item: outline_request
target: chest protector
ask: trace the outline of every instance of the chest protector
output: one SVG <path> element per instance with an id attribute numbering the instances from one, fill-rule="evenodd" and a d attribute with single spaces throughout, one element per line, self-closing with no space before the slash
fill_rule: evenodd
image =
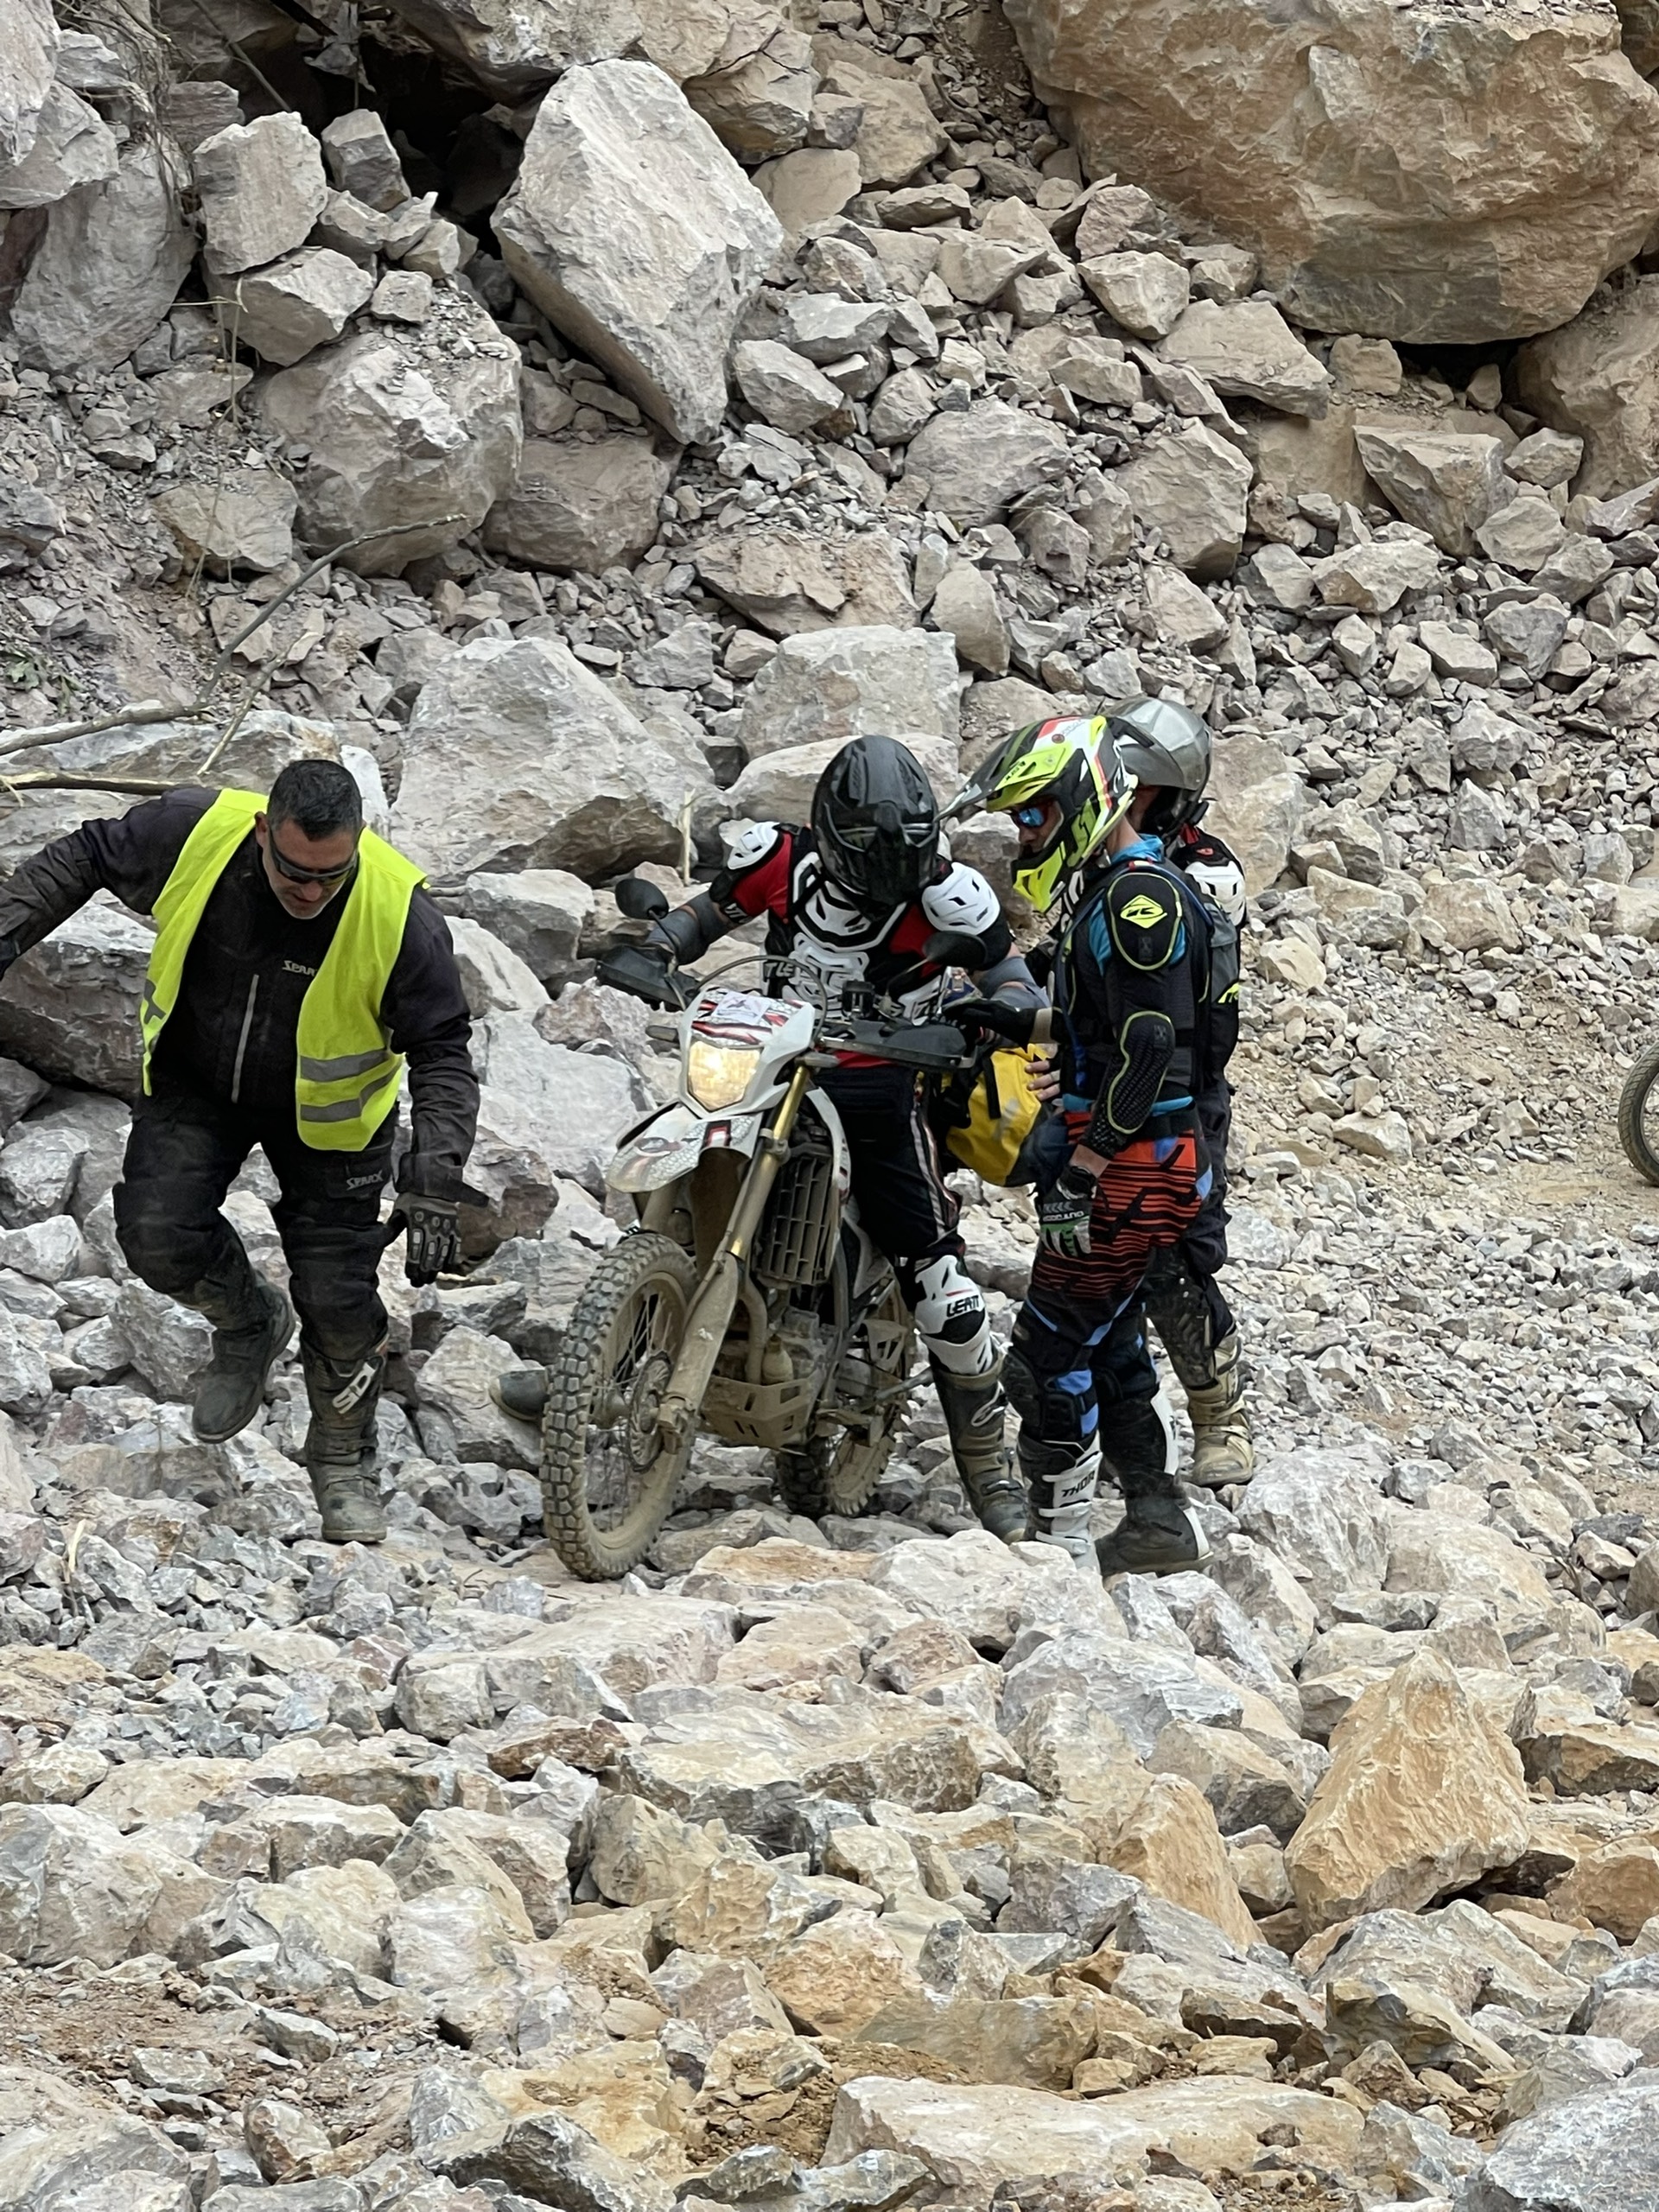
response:
<path id="1" fill-rule="evenodd" d="M 1186 969 L 1179 1003 L 1169 1009 L 1177 1028 L 1178 1047 L 1165 1087 L 1198 1094 L 1220 1079 L 1237 1041 L 1241 943 L 1237 927 L 1178 869 L 1160 860 L 1133 859 L 1118 864 L 1132 876 L 1153 873 L 1179 891 L 1186 943 L 1179 960 Z M 1057 940 L 1056 996 L 1070 1031 L 1071 1065 L 1067 1087 L 1074 1094 L 1093 1096 L 1116 1057 L 1116 1031 L 1102 1026 L 1083 976 L 1094 968 L 1110 994 L 1114 954 L 1103 910 L 1108 877 L 1103 874 L 1084 893 Z"/>
<path id="2" fill-rule="evenodd" d="M 395 1106 L 405 1060 L 391 1050 L 380 1008 L 401 949 L 412 892 L 423 880 L 422 870 L 369 830 L 359 838 L 356 874 L 343 893 L 344 907 L 321 966 L 305 993 L 296 1030 L 295 1094 L 298 1135 L 307 1146 L 322 1151 L 361 1152 Z M 268 803 L 257 793 L 223 791 L 193 829 L 154 907 L 156 929 L 140 1010 L 144 1091 L 149 1092 L 154 1052 L 177 1001 L 188 950 L 213 890 Z"/>

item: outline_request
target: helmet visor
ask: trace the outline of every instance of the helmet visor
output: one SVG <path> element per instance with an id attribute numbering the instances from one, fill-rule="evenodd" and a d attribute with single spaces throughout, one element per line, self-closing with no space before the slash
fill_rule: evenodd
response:
<path id="1" fill-rule="evenodd" d="M 919 895 L 930 878 L 937 857 L 938 833 L 936 821 L 914 820 L 881 824 L 855 822 L 838 824 L 832 838 L 823 840 L 819 849 L 822 866 L 832 882 L 862 904 L 874 907 L 893 907 L 911 902 Z"/>

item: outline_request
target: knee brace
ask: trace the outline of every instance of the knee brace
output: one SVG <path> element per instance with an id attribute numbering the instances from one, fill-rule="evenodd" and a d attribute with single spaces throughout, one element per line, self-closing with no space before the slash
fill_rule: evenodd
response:
<path id="1" fill-rule="evenodd" d="M 1057 1376 L 1039 1376 L 1016 1340 L 1005 1358 L 1003 1388 L 1020 1421 L 1022 1458 L 1028 1446 L 1064 1454 L 1070 1461 L 1098 1446 L 1099 1416 L 1093 1375 L 1086 1367 Z"/>
<path id="2" fill-rule="evenodd" d="M 982 1376 L 995 1367 L 998 1356 L 982 1292 L 955 1252 L 946 1252 L 907 1269 L 915 1294 L 911 1300 L 918 1334 L 931 1359 L 950 1375 Z"/>
<path id="3" fill-rule="evenodd" d="M 1232 1328 L 1232 1314 L 1213 1277 L 1198 1274 L 1190 1267 L 1178 1247 L 1158 1253 L 1149 1268 L 1141 1290 L 1146 1310 L 1185 1389 L 1208 1387 L 1215 1382 L 1215 1346 Z"/>

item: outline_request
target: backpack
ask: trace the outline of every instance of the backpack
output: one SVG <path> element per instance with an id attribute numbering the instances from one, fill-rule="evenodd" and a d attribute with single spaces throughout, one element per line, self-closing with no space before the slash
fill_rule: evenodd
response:
<path id="1" fill-rule="evenodd" d="M 1004 1046 L 982 1051 L 971 1067 L 947 1079 L 936 1096 L 936 1114 L 945 1148 L 957 1162 L 973 1170 L 987 1183 L 1007 1186 L 1030 1180 L 1029 1142 L 1045 1116 L 1045 1103 L 1032 1089 L 1033 1074 L 1046 1065 L 1046 1055 L 1034 1049 Z"/>

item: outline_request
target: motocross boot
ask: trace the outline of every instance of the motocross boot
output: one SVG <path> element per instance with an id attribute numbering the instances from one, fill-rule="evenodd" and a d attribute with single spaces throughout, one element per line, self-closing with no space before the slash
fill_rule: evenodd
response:
<path id="1" fill-rule="evenodd" d="M 936 1359 L 931 1364 L 961 1484 L 984 1529 L 1007 1544 L 1024 1540 L 1029 1530 L 1029 1505 L 1025 1484 L 1016 1471 L 1003 1439 L 1006 1405 L 1000 1363 L 985 1376 L 969 1376 L 950 1372 Z"/>
<path id="2" fill-rule="evenodd" d="M 1248 1484 L 1254 1472 L 1254 1443 L 1247 1402 L 1246 1381 L 1238 1336 L 1234 1331 L 1216 1344 L 1213 1357 L 1214 1380 L 1206 1384 L 1186 1383 L 1187 1408 L 1194 1435 L 1193 1483 L 1212 1489 Z"/>
<path id="3" fill-rule="evenodd" d="M 203 1443 L 223 1443 L 243 1430 L 258 1413 L 272 1370 L 283 1353 L 295 1326 L 295 1313 L 287 1296 L 254 1271 L 238 1239 L 233 1255 L 213 1274 L 196 1283 L 188 1301 L 213 1325 L 211 1362 L 196 1385 L 192 1414 L 193 1432 Z"/>
<path id="4" fill-rule="evenodd" d="M 1213 1283 L 1195 1274 L 1178 1249 L 1158 1254 L 1144 1285 L 1145 1307 L 1185 1393 L 1194 1437 L 1193 1482 L 1213 1490 L 1249 1482 L 1254 1471 L 1253 1437 L 1245 1402 L 1247 1375 L 1236 1329 Z"/>
<path id="5" fill-rule="evenodd" d="M 341 1367 L 302 1341 L 302 1353 L 311 1414 L 304 1458 L 322 1522 L 322 1537 L 328 1542 L 379 1542 L 388 1529 L 376 1473 L 375 1419 L 385 1363 L 386 1345 L 383 1338 L 356 1365 Z"/>
<path id="6" fill-rule="evenodd" d="M 1029 1485 L 1034 1540 L 1065 1550 L 1077 1563 L 1086 1564 L 1090 1557 L 1090 1519 L 1098 1485 L 1101 1458 L 1097 1440 L 1091 1438 L 1081 1443 L 1046 1443 L 1021 1431 L 1018 1456 Z"/>
<path id="7" fill-rule="evenodd" d="M 503 1371 L 492 1379 L 488 1389 L 492 1400 L 501 1410 L 518 1419 L 539 1426 L 544 1411 L 548 1391 L 548 1375 L 544 1365 L 528 1364 Z"/>
<path id="8" fill-rule="evenodd" d="M 1102 1579 L 1125 1573 L 1158 1575 L 1203 1567 L 1211 1555 L 1207 1535 L 1186 1503 L 1174 1471 L 1176 1458 L 1174 1432 L 1161 1391 L 1154 1399 L 1127 1401 L 1113 1409 L 1109 1442 L 1110 1471 L 1124 1498 L 1125 1514 L 1117 1529 L 1095 1546 Z"/>

